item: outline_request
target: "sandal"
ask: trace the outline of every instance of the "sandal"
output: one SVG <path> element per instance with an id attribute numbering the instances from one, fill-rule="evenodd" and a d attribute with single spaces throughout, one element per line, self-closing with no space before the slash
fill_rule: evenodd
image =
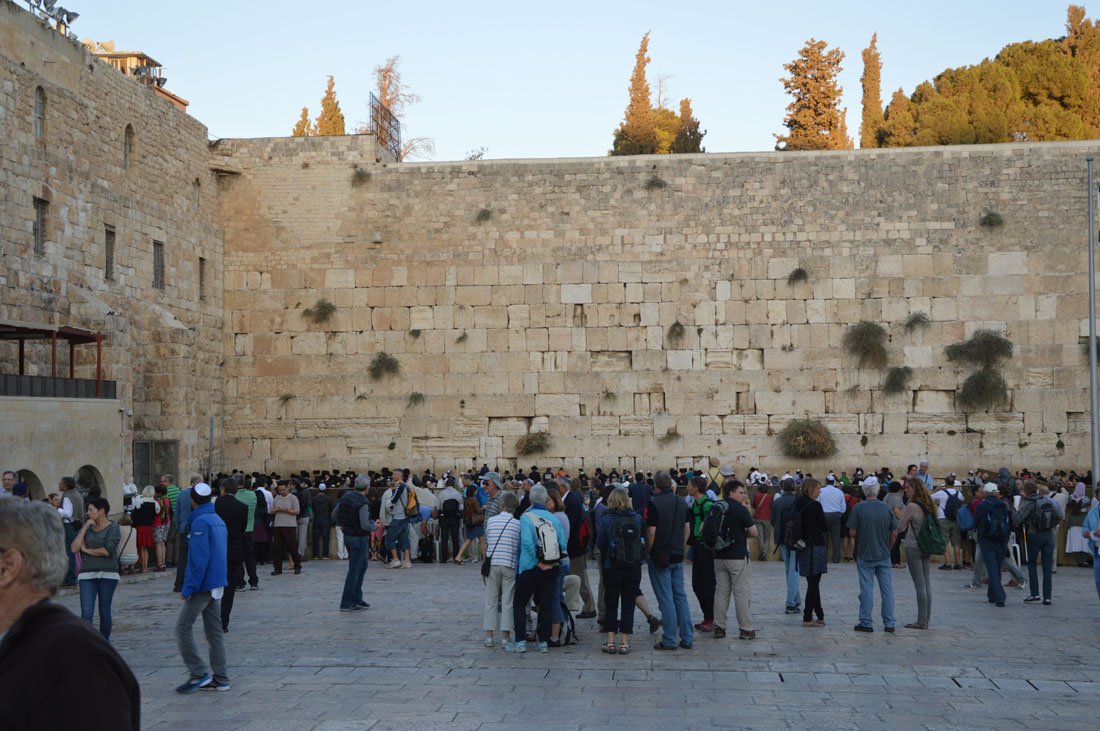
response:
<path id="1" fill-rule="evenodd" d="M 617 650 L 616 646 L 614 642 L 608 642 L 601 650 L 606 654 L 617 654 Z"/>
<path id="2" fill-rule="evenodd" d="M 618 650 L 618 655 L 628 655 L 630 652 L 630 644 L 620 644 Z"/>
<path id="3" fill-rule="evenodd" d="M 463 565 L 462 561 L 456 557 L 457 558 L 452 558 L 452 562 L 458 565 Z"/>

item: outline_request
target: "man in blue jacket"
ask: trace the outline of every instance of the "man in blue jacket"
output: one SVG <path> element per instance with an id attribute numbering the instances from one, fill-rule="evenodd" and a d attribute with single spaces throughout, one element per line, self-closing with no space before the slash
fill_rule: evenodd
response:
<path id="1" fill-rule="evenodd" d="M 227 527 L 221 518 L 215 513 L 210 485 L 200 482 L 191 488 L 190 497 L 193 508 L 190 518 L 189 548 L 182 589 L 180 595 L 184 603 L 177 619 L 176 628 L 177 644 L 182 658 L 190 673 L 190 680 L 176 688 L 177 693 L 192 693 L 201 689 L 216 690 L 228 690 L 230 685 L 227 673 L 227 654 L 222 625 L 220 604 L 227 581 Z M 210 671 L 199 654 L 193 635 L 193 624 L 201 613 L 209 650 Z"/>

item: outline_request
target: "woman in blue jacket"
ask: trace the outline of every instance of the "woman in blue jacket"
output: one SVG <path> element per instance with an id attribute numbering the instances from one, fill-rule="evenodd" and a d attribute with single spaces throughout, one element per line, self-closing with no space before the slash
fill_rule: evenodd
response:
<path id="1" fill-rule="evenodd" d="M 630 654 L 630 637 L 633 632 L 635 598 L 638 594 L 641 579 L 642 531 L 640 518 L 633 509 L 629 493 L 625 488 L 615 488 L 608 497 L 608 510 L 602 517 L 597 535 L 604 571 L 605 599 L 605 629 L 608 638 L 602 651 L 609 654 Z M 619 643 L 616 647 L 616 632 L 619 636 Z"/>

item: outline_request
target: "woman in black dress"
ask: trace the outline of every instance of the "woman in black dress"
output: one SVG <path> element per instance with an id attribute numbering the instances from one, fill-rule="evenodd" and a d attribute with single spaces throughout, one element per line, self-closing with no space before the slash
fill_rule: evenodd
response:
<path id="1" fill-rule="evenodd" d="M 807 587 L 803 619 L 803 625 L 809 627 L 825 626 L 820 594 L 820 583 L 822 575 L 827 572 L 827 556 L 826 541 L 828 530 L 822 506 L 817 500 L 820 490 L 820 482 L 811 478 L 804 481 L 800 495 L 795 504 L 795 515 L 801 522 L 801 539 L 807 545 L 797 553 L 797 563 L 800 575 L 807 579 Z"/>

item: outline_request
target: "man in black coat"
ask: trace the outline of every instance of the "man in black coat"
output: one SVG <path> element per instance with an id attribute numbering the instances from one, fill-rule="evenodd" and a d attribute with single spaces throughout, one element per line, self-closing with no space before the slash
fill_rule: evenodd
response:
<path id="1" fill-rule="evenodd" d="M 225 588 L 221 603 L 221 617 L 223 632 L 229 632 L 229 622 L 237 587 L 244 583 L 243 563 L 244 559 L 244 540 L 248 519 L 248 508 L 234 497 L 238 487 L 236 481 L 231 478 L 225 478 L 220 481 L 221 494 L 215 502 L 215 512 L 225 523 L 227 530 L 227 576 L 228 584 Z"/>
<path id="2" fill-rule="evenodd" d="M 581 579 L 580 591 L 583 602 L 583 611 L 577 615 L 579 619 L 596 618 L 596 608 L 587 573 L 587 554 L 588 546 L 581 539 L 581 527 L 586 518 L 586 512 L 580 492 L 572 490 L 572 481 L 567 477 L 563 477 L 558 480 L 566 513 L 570 526 L 567 551 L 570 561 L 569 574 L 577 576 Z"/>
<path id="3" fill-rule="evenodd" d="M 64 529 L 58 511 L 46 504 L 2 496 L 0 503 L 0 592 L 0 638 L 0 729 L 74 729 L 90 727 L 89 705 L 77 698 L 94 699 L 94 727 L 118 730 L 140 728 L 140 690 L 132 671 L 102 635 L 62 606 L 49 601 L 64 580 L 68 567 Z"/>

